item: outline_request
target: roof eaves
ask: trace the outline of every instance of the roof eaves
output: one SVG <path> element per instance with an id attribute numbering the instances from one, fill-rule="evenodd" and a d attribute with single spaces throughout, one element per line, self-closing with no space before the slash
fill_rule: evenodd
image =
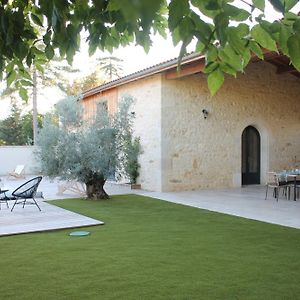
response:
<path id="1" fill-rule="evenodd" d="M 85 98 L 99 93 L 114 87 L 137 80 L 143 78 L 171 69 L 177 66 L 178 58 L 172 59 L 155 65 L 133 73 L 115 80 L 109 82 L 89 90 L 83 93 L 83 98 Z M 204 59 L 204 56 L 198 53 L 191 53 L 182 58 L 181 66 L 182 65 L 198 60 Z"/>

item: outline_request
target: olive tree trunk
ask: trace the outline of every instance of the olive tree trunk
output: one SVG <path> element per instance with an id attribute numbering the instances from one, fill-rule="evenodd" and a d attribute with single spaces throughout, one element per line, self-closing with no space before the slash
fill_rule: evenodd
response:
<path id="1" fill-rule="evenodd" d="M 104 187 L 104 185 L 106 181 L 105 179 L 93 178 L 94 179 L 90 179 L 87 183 L 86 181 L 86 188 L 87 196 L 88 198 L 97 200 L 98 199 L 109 199 L 109 195 L 105 192 Z"/>

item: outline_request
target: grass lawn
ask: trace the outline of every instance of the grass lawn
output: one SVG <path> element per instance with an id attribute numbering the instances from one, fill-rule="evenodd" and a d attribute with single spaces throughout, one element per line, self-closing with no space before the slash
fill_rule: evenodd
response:
<path id="1" fill-rule="evenodd" d="M 0 237 L 1 269 L 0 299 L 121 299 L 264 299 L 300 299 L 300 230 L 293 229 L 235 217 L 179 205 L 135 195 L 114 196 L 110 201 L 99 202 L 76 199 L 53 201 L 55 205 L 104 221 L 106 225 L 86 228 L 92 233 L 87 237 L 68 237 L 69 230 L 4 237 Z"/>

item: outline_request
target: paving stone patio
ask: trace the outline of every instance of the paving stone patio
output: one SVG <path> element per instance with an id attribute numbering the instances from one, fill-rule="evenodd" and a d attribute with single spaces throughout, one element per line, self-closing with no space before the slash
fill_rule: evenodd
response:
<path id="1" fill-rule="evenodd" d="M 265 194 L 265 188 L 262 186 L 251 186 L 234 189 L 190 191 L 174 192 L 169 193 L 157 192 L 150 192 L 142 190 L 130 190 L 130 186 L 111 183 L 106 183 L 106 190 L 110 195 L 134 193 L 171 202 L 246 218 L 271 223 L 300 229 L 300 200 L 297 201 L 287 200 L 281 197 L 278 202 L 272 197 L 271 193 L 267 200 L 264 200 Z M 37 200 L 43 212 L 39 212 L 35 206 L 29 206 L 24 209 L 18 205 L 13 212 L 5 208 L 5 204 L 1 204 L 2 208 L 0 212 L 0 235 L 8 235 L 20 233 L 69 228 L 97 225 L 102 225 L 104 220 L 96 220 L 63 209 L 47 203 L 42 199 Z M 44 177 L 38 190 L 42 192 L 46 200 L 73 198 L 80 197 L 76 194 L 71 192 L 64 192 L 63 195 L 57 195 L 58 188 L 58 181 L 50 181 Z M 25 180 L 8 180 L 3 177 L 0 185 L 8 187 L 12 190 L 20 185 Z M 32 178 L 28 175 L 28 179 Z"/>
<path id="2" fill-rule="evenodd" d="M 55 206 L 45 202 L 45 200 L 60 199 L 79 197 L 77 194 L 67 193 L 63 195 L 56 195 L 57 191 L 57 181 L 52 182 L 44 178 L 43 179 L 37 191 L 42 191 L 45 199 L 38 198 L 36 199 L 42 211 L 40 212 L 35 205 L 26 205 L 23 210 L 22 205 L 17 205 L 12 212 L 6 206 L 6 204 L 2 203 L 0 213 L 0 236 L 14 235 L 16 234 L 54 230 L 70 228 L 75 228 L 87 226 L 102 225 L 105 223 L 104 222 L 87 217 Z M 12 191 L 26 181 L 26 179 L 8 180 L 4 177 L 1 177 L 2 188 L 5 187 Z M 10 208 L 13 204 L 13 201 L 8 201 Z M 28 179 L 32 178 L 28 176 Z"/>
<path id="3" fill-rule="evenodd" d="M 248 186 L 246 187 L 231 189 L 208 190 L 194 191 L 187 191 L 167 193 L 145 192 L 141 191 L 140 194 L 160 199 L 171 202 L 190 206 L 208 210 L 246 218 L 300 229 L 300 201 L 287 200 L 281 196 L 278 202 L 272 196 L 272 192 L 270 192 L 267 200 L 265 200 L 265 186 Z"/>
<path id="4" fill-rule="evenodd" d="M 105 224 L 101 221 L 97 220 L 72 212 L 47 203 L 38 199 L 38 203 L 41 208 L 41 212 L 33 205 L 27 205 L 23 210 L 22 205 L 16 206 L 12 212 L 3 205 L 0 214 L 0 236 L 7 235 L 11 235 L 24 233 L 44 231 L 89 226 L 100 225 Z"/>

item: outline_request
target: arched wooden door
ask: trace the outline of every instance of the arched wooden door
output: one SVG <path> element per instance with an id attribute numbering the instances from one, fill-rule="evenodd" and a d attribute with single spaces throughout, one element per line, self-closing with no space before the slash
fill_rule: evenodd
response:
<path id="1" fill-rule="evenodd" d="M 260 184 L 260 146 L 260 135 L 256 128 L 252 126 L 247 126 L 244 130 L 242 134 L 242 185 Z"/>

